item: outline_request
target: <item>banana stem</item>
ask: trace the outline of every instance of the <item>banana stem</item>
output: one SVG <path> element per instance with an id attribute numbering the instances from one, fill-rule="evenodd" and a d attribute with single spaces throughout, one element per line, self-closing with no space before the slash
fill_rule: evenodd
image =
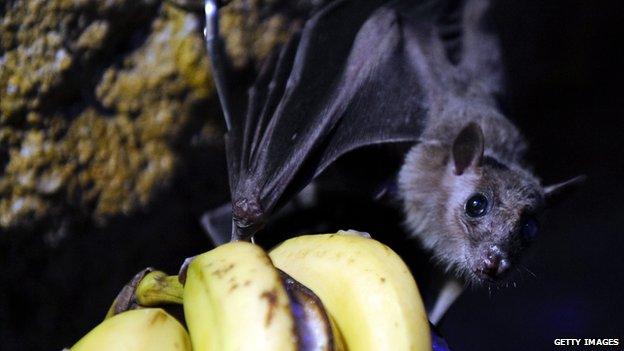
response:
<path id="1" fill-rule="evenodd" d="M 158 306 L 166 304 L 182 304 L 183 286 L 178 280 L 178 276 L 169 276 L 165 273 L 161 271 L 157 271 L 152 268 L 146 268 L 135 275 L 130 282 L 125 285 L 115 299 L 108 311 L 105 318 L 106 319 L 122 312 L 143 307 L 149 307 Z"/>
<path id="2" fill-rule="evenodd" d="M 164 304 L 182 304 L 183 300 L 183 286 L 179 281 L 177 276 L 169 276 L 165 273 L 160 271 L 153 271 L 145 276 L 139 283 L 136 289 L 135 296 L 137 303 L 141 306 L 156 306 Z"/>

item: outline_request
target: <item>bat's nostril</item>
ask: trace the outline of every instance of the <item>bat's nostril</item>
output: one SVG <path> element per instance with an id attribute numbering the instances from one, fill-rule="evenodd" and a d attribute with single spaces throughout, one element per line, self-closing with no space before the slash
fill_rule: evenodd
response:
<path id="1" fill-rule="evenodd" d="M 483 260 L 484 265 L 487 270 L 497 270 L 499 263 L 499 261 L 497 257 L 489 257 Z"/>
<path id="2" fill-rule="evenodd" d="M 494 267 L 494 266 L 498 266 L 502 258 L 502 256 L 499 252 L 498 250 L 489 250 L 484 261 L 486 265 Z"/>
<path id="3" fill-rule="evenodd" d="M 498 272 L 497 272 L 499 275 L 502 274 L 507 271 L 510 267 L 510 263 L 508 259 L 502 259 L 499 264 L 498 268 Z"/>

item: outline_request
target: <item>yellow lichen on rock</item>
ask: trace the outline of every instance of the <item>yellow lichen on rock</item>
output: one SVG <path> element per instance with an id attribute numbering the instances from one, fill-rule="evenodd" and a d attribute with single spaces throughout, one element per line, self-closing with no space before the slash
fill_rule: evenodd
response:
<path id="1" fill-rule="evenodd" d="M 260 61 L 267 56 L 276 45 L 284 43 L 292 32 L 300 23 L 282 13 L 276 12 L 267 17 L 262 17 L 263 11 L 279 2 L 274 0 L 250 0 L 246 1 L 233 1 L 221 10 L 221 20 L 220 24 L 221 32 L 227 33 L 225 39 L 226 49 L 232 61 L 233 67 L 242 68 L 253 62 Z"/>
<path id="2" fill-rule="evenodd" d="M 90 216 L 97 221 L 103 221 L 112 215 L 129 213 L 148 204 L 156 192 L 164 187 L 174 174 L 177 156 L 173 147 L 193 120 L 204 119 L 218 133 L 217 122 L 192 110 L 195 105 L 206 103 L 213 88 L 197 17 L 166 4 L 159 5 L 152 1 L 135 2 L 128 0 L 105 4 L 94 1 L 17 1 L 4 18 L 1 26 L 2 38 L 9 38 L 2 47 L 0 82 L 0 161 L 4 153 L 5 163 L 0 178 L 0 227 L 8 228 L 39 221 L 64 203 L 92 210 Z M 132 50 L 124 50 L 115 57 L 100 55 L 101 50 L 115 50 L 108 45 L 134 45 Z M 128 28 L 139 27 L 139 19 L 148 27 L 145 38 L 139 40 Z M 83 98 L 84 89 L 94 100 L 86 104 Z M 87 19 L 85 13 L 94 10 L 97 16 Z M 68 29 L 72 21 L 78 28 Z"/>
<path id="3" fill-rule="evenodd" d="M 60 0 L 38 1 L 17 0 L 3 5 L 0 28 L 0 229 L 20 228 L 55 216 L 62 217 L 69 211 L 87 216 L 101 224 L 112 216 L 132 213 L 149 205 L 158 193 L 169 184 L 180 162 L 184 147 L 189 147 L 192 134 L 217 138 L 223 133 L 219 116 L 208 116 L 205 108 L 214 100 L 212 78 L 203 40 L 200 16 L 173 5 L 173 1 L 143 0 Z M 285 41 L 293 25 L 289 16 L 272 8 L 288 8 L 272 0 L 234 0 L 222 10 L 222 26 L 228 52 L 237 69 L 260 62 L 276 44 Z"/>
<path id="4" fill-rule="evenodd" d="M 74 188 L 82 192 L 80 198 L 84 205 L 95 204 L 93 215 L 96 220 L 102 220 L 111 215 L 131 212 L 139 206 L 149 203 L 152 191 L 157 190 L 160 184 L 170 176 L 174 169 L 175 157 L 165 141 L 157 139 L 142 141 L 140 137 L 139 126 L 127 116 L 121 115 L 111 119 L 104 119 L 92 110 L 87 110 L 73 122 L 61 144 L 65 150 L 77 150 L 76 158 L 67 161 L 75 164 L 77 170 L 75 176 L 76 183 Z"/>

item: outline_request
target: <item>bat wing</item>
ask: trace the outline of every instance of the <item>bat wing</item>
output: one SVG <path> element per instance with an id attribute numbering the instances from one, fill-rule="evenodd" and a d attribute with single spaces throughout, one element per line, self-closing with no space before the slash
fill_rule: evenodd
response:
<path id="1" fill-rule="evenodd" d="M 226 138 L 234 219 L 233 234 L 235 238 L 252 236 L 262 227 L 268 215 L 309 183 L 312 179 L 345 153 L 367 145 L 412 141 L 417 141 L 429 119 L 443 108 L 449 91 L 457 90 L 457 85 L 472 84 L 471 80 L 485 69 L 491 70 L 488 62 L 480 62 L 479 50 L 472 50 L 472 45 L 480 35 L 464 18 L 469 7 L 458 1 L 432 1 L 415 4 L 411 1 L 356 1 L 338 0 L 325 7 L 307 22 L 300 35 L 293 37 L 278 54 L 269 60 L 250 92 L 246 115 L 232 116 L 230 129 Z M 461 57 L 454 61 L 450 53 L 455 36 L 444 37 L 444 31 L 454 26 L 460 31 Z M 489 80 L 482 90 L 488 94 L 499 84 Z M 444 18 L 454 14 L 458 18 L 455 22 Z"/>

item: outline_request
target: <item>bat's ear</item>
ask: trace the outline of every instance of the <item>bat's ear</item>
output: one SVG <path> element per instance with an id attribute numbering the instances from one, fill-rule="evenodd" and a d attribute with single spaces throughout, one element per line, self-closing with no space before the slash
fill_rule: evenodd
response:
<path id="1" fill-rule="evenodd" d="M 543 187 L 546 204 L 550 206 L 559 201 L 567 194 L 568 194 L 579 186 L 588 178 L 584 175 L 580 175 L 568 180 L 562 182 L 547 186 Z"/>
<path id="2" fill-rule="evenodd" d="M 471 122 L 464 127 L 459 133 L 455 139 L 452 146 L 452 156 L 456 175 L 460 175 L 464 173 L 464 171 L 470 167 L 475 167 L 480 165 L 483 157 L 484 149 L 484 138 L 482 129 L 477 123 Z"/>

